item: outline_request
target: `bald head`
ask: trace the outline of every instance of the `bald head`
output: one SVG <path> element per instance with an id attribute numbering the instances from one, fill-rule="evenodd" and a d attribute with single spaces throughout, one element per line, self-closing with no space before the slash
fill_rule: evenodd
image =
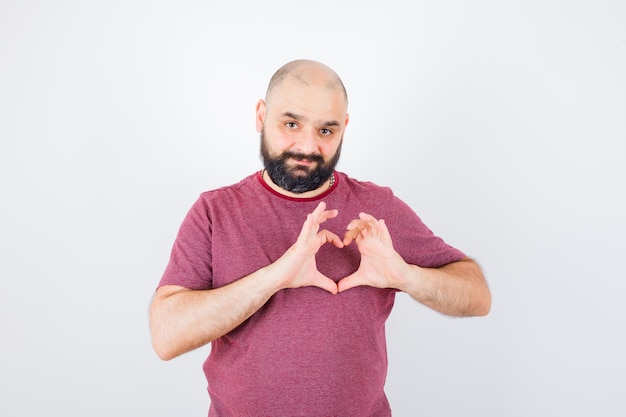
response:
<path id="1" fill-rule="evenodd" d="M 329 67 L 319 62 L 310 60 L 295 60 L 286 64 L 276 71 L 270 81 L 265 98 L 266 102 L 271 102 L 272 93 L 286 81 L 291 82 L 305 86 L 315 86 L 333 91 L 340 91 L 343 95 L 347 104 L 347 92 L 339 76 Z"/>

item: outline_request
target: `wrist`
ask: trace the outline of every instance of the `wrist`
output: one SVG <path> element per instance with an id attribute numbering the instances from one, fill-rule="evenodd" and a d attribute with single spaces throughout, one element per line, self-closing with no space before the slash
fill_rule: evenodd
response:
<path id="1" fill-rule="evenodd" d="M 398 274 L 394 279 L 397 284 L 396 289 L 412 295 L 419 293 L 423 287 L 423 268 L 413 264 L 409 264 L 403 261 L 403 266 L 398 270 Z"/>

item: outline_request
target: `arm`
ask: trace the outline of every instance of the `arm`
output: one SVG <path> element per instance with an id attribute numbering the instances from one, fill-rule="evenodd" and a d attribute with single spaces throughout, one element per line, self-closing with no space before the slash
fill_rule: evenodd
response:
<path id="1" fill-rule="evenodd" d="M 337 290 L 336 283 L 319 272 L 315 262 L 315 254 L 324 243 L 332 243 L 338 247 L 344 247 L 341 238 L 326 230 L 319 230 L 320 224 L 337 215 L 337 210 L 325 210 L 325 203 L 320 203 L 313 213 L 309 214 L 295 243 L 275 262 L 251 274 L 223 287 L 206 290 L 191 290 L 177 286 L 164 286 L 158 289 L 152 301 L 150 309 L 150 326 L 153 346 L 158 356 L 164 360 L 168 360 L 206 344 L 236 328 L 266 303 L 274 293 L 282 289 L 315 286 L 336 294 Z"/>
<path id="2" fill-rule="evenodd" d="M 406 263 L 393 247 L 393 242 L 384 221 L 362 213 L 359 219 L 350 223 L 344 239 L 344 245 L 349 245 L 354 239 L 361 253 L 361 262 L 357 272 L 339 281 L 338 288 L 340 292 L 359 285 L 368 285 L 380 288 L 394 288 L 407 293 L 414 299 L 438 312 L 452 316 L 483 316 L 489 313 L 491 305 L 491 294 L 480 268 L 475 262 L 468 258 L 437 268 L 425 268 Z"/>
<path id="3" fill-rule="evenodd" d="M 159 288 L 154 296 L 150 309 L 150 328 L 154 350 L 161 359 L 168 360 L 206 344 L 235 328 L 265 304 L 268 299 L 278 290 L 273 281 L 267 277 L 263 269 L 221 288 L 208 290 L 190 290 L 183 287 L 167 285 Z"/>
<path id="4" fill-rule="evenodd" d="M 438 312 L 452 316 L 484 316 L 489 313 L 491 305 L 491 294 L 479 266 L 468 257 L 460 261 L 451 263 L 438 268 L 423 268 L 413 265 L 407 265 L 411 271 L 405 277 L 399 289 L 409 294 L 416 300 Z"/>

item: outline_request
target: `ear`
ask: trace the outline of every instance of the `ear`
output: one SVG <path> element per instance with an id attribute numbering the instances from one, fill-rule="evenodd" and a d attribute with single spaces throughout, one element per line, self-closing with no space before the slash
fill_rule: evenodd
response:
<path id="1" fill-rule="evenodd" d="M 344 130 L 347 125 L 348 125 L 349 121 L 349 115 L 347 112 L 346 115 L 344 126 Z"/>
<path id="2" fill-rule="evenodd" d="M 266 114 L 266 106 L 265 102 L 261 99 L 257 102 L 256 109 L 256 119 L 255 117 L 256 125 L 256 129 L 259 133 L 262 131 Z"/>

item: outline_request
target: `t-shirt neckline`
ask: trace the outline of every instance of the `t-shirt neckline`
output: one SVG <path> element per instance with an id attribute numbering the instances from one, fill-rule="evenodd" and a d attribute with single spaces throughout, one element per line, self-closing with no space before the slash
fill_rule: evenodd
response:
<path id="1" fill-rule="evenodd" d="M 301 202 L 307 202 L 319 200 L 324 198 L 337 188 L 339 181 L 340 177 L 335 170 L 333 173 L 335 180 L 331 187 L 319 195 L 312 197 L 305 197 L 301 198 L 288 196 L 280 193 L 275 190 L 269 186 L 266 182 L 263 177 L 263 169 L 257 172 L 256 176 L 258 180 L 265 189 L 274 195 L 286 200 L 290 201 Z"/>

